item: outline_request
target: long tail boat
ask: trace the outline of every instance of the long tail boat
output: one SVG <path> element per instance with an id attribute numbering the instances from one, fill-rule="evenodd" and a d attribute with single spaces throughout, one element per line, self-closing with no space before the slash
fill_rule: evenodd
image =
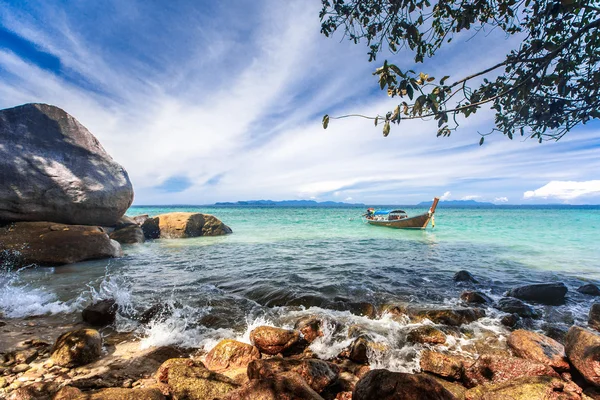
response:
<path id="1" fill-rule="evenodd" d="M 368 209 L 366 214 L 364 215 L 366 218 L 366 222 L 372 225 L 381 226 L 399 229 L 425 229 L 433 217 L 440 198 L 435 197 L 430 208 L 426 213 L 412 217 L 408 216 L 404 210 L 378 210 Z M 434 226 L 434 222 L 432 222 L 432 226 Z"/>

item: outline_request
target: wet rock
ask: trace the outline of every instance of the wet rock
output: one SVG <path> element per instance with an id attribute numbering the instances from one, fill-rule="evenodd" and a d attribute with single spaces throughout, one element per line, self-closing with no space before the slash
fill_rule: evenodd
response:
<path id="1" fill-rule="evenodd" d="M 171 358 L 164 361 L 156 371 L 155 377 L 158 382 L 164 383 L 168 383 L 168 376 L 170 368 L 177 365 L 192 367 L 206 368 L 204 364 L 197 360 L 193 360 L 189 358 Z"/>
<path id="2" fill-rule="evenodd" d="M 320 393 L 328 386 L 335 382 L 339 374 L 339 368 L 334 364 L 315 359 L 300 360 L 276 358 L 262 360 L 254 360 L 248 366 L 248 375 L 249 379 L 260 379 L 271 378 L 285 372 L 293 372 L 299 375 L 315 392 Z"/>
<path id="3" fill-rule="evenodd" d="M 105 299 L 96 302 L 88 306 L 83 310 L 82 315 L 84 321 L 93 326 L 101 327 L 113 324 L 115 321 L 117 309 L 117 305 L 114 299 Z"/>
<path id="4" fill-rule="evenodd" d="M 532 307 L 515 298 L 510 298 L 506 297 L 502 298 L 497 302 L 496 307 L 500 310 L 511 314 L 515 314 L 521 317 L 526 318 L 539 318 L 539 316 Z"/>
<path id="5" fill-rule="evenodd" d="M 564 346 L 566 335 L 568 331 L 568 327 L 558 324 L 552 324 L 544 323 L 541 327 L 545 335 L 553 339 Z"/>
<path id="6" fill-rule="evenodd" d="M 520 399 L 568 400 L 577 400 L 581 399 L 582 389 L 573 383 L 564 381 L 554 377 L 542 376 L 530 377 L 529 376 L 514 379 L 508 382 L 478 386 L 467 391 L 465 394 L 465 400 Z"/>
<path id="7" fill-rule="evenodd" d="M 219 342 L 214 348 L 210 350 L 205 359 L 205 363 L 208 368 L 214 370 L 233 368 L 245 367 L 252 361 L 261 357 L 258 349 L 251 345 L 234 340 L 227 339 Z"/>
<path id="8" fill-rule="evenodd" d="M 173 213 L 162 214 L 152 218 L 158 225 L 160 234 L 160 238 L 186 238 L 202 236 L 215 236 L 228 234 L 232 232 L 230 228 L 214 216 L 207 214 L 184 212 L 175 212 Z"/>
<path id="9" fill-rule="evenodd" d="M 580 327 L 574 326 L 569 329 L 566 339 L 565 348 L 567 357 L 571 363 L 583 377 L 586 381 L 593 385 L 600 386 L 600 335 Z"/>
<path id="10" fill-rule="evenodd" d="M 490 304 L 493 302 L 491 298 L 481 292 L 473 291 L 463 291 L 460 296 L 460 298 L 463 302 L 471 304 Z"/>
<path id="11" fill-rule="evenodd" d="M 100 390 L 93 393 L 85 393 L 75 387 L 66 386 L 57 392 L 53 398 L 53 400 L 164 400 L 165 398 L 159 389 L 153 388 L 127 389 L 129 388 L 109 388 Z"/>
<path id="12" fill-rule="evenodd" d="M 501 324 L 509 328 L 512 328 L 516 326 L 519 321 L 519 316 L 516 314 L 509 314 L 501 318 Z"/>
<path id="13" fill-rule="evenodd" d="M 454 395 L 456 400 L 465 400 L 465 394 L 467 390 L 464 386 L 458 383 L 448 381 L 435 375 L 431 375 L 427 374 L 429 376 L 441 385 L 447 390 Z"/>
<path id="14" fill-rule="evenodd" d="M 417 328 L 410 331 L 407 336 L 407 340 L 412 343 L 433 344 L 442 344 L 446 342 L 446 334 L 440 330 L 432 326 L 426 325 Z"/>
<path id="15" fill-rule="evenodd" d="M 239 387 L 233 380 L 221 374 L 210 371 L 200 364 L 195 364 L 176 362 L 169 360 L 165 363 L 171 362 L 166 368 L 161 367 L 160 374 L 161 380 L 167 384 L 173 397 L 177 399 L 202 400 L 208 399 L 221 398 Z"/>
<path id="16" fill-rule="evenodd" d="M 559 378 L 559 375 L 552 368 L 544 364 L 534 361 L 520 358 L 489 355 L 479 356 L 476 362 L 465 371 L 465 384 L 469 387 L 485 384 L 506 382 L 524 376 L 547 376 Z"/>
<path id="17" fill-rule="evenodd" d="M 450 354 L 444 354 L 439 352 L 428 350 L 424 350 L 421 355 L 420 364 L 421 371 L 427 372 L 446 378 L 456 380 L 460 380 L 464 377 L 466 369 L 474 364 L 475 360 L 458 355 Z"/>
<path id="18" fill-rule="evenodd" d="M 591 306 L 589 313 L 589 317 L 588 322 L 589 326 L 597 331 L 600 331 L 600 303 L 596 303 Z"/>
<path id="19" fill-rule="evenodd" d="M 73 117 L 58 107 L 45 104 L 27 104 L 9 109 L 0 110 L 0 174 L 2 181 L 0 188 L 0 221 L 49 221 L 68 224 L 111 226 L 122 216 L 132 203 L 133 189 L 127 173 L 122 166 L 115 162 L 91 133 Z"/>
<path id="20" fill-rule="evenodd" d="M 522 300 L 534 302 L 549 305 L 562 305 L 565 301 L 565 296 L 568 290 L 566 286 L 560 282 L 559 283 L 539 284 L 528 285 L 515 288 L 510 290 L 507 294 L 508 296 L 518 298 Z"/>
<path id="21" fill-rule="evenodd" d="M 17 222 L 0 227 L 0 261 L 6 257 L 11 257 L 11 261 L 15 266 L 32 264 L 47 265 L 63 265 L 93 259 L 116 257 L 121 257 L 123 253 L 118 242 L 111 240 L 107 234 L 100 228 L 95 226 L 57 224 L 52 222 Z"/>
<path id="22" fill-rule="evenodd" d="M 165 320 L 168 316 L 172 314 L 172 310 L 168 305 L 161 303 L 156 303 L 142 313 L 138 318 L 139 322 L 143 324 L 147 324 L 153 320 L 157 320 L 161 321 Z"/>
<path id="23" fill-rule="evenodd" d="M 261 379 L 253 379 L 240 388 L 227 394 L 221 400 L 323 400 L 323 398 L 317 393 L 297 374 L 293 372 L 285 372 L 269 378 Z"/>
<path id="24" fill-rule="evenodd" d="M 437 324 L 441 324 L 453 326 L 458 326 L 470 323 L 486 315 L 484 310 L 475 308 L 458 308 L 454 309 L 408 309 L 407 312 L 412 322 L 420 322 L 427 319 Z"/>
<path id="25" fill-rule="evenodd" d="M 290 348 L 298 342 L 300 338 L 300 332 L 295 330 L 290 330 L 267 326 L 260 326 L 250 332 L 250 341 L 258 348 L 261 353 L 275 355 L 283 352 Z"/>
<path id="26" fill-rule="evenodd" d="M 434 379 L 424 374 L 411 374 L 395 372 L 391 372 L 383 369 L 369 371 L 357 384 L 352 396 L 352 400 L 395 400 L 399 399 L 408 400 L 454 400 L 455 396 L 446 389 Z"/>
<path id="27" fill-rule="evenodd" d="M 377 317 L 377 311 L 376 307 L 372 304 L 367 302 L 354 302 L 346 298 L 336 297 L 332 304 L 327 305 L 327 308 L 343 311 L 348 311 L 355 315 L 365 316 L 371 319 Z"/>
<path id="28" fill-rule="evenodd" d="M 361 336 L 355 339 L 350 346 L 348 352 L 348 358 L 353 361 L 362 364 L 368 364 L 368 356 L 369 342 L 365 337 Z"/>
<path id="29" fill-rule="evenodd" d="M 311 343 L 319 337 L 323 336 L 322 326 L 323 322 L 321 319 L 315 316 L 306 316 L 296 321 L 294 328 L 300 332 L 308 343 Z"/>
<path id="30" fill-rule="evenodd" d="M 509 336 L 507 342 L 509 347 L 513 350 L 514 354 L 520 357 L 531 360 L 536 361 L 549 366 L 559 371 L 567 371 L 569 367 L 566 357 L 564 346 L 552 339 L 544 335 L 535 332 L 523 330 L 515 330 Z"/>
<path id="31" fill-rule="evenodd" d="M 461 270 L 457 272 L 456 272 L 453 278 L 455 282 L 463 282 L 478 283 L 478 282 L 473 276 L 471 273 L 465 270 Z"/>
<path id="32" fill-rule="evenodd" d="M 149 240 L 156 239 L 160 238 L 160 229 L 159 224 L 157 219 L 153 218 L 149 218 L 146 214 L 145 217 L 141 223 L 139 222 L 143 216 L 134 217 L 138 222 L 144 234 L 145 239 Z"/>
<path id="33" fill-rule="evenodd" d="M 595 296 L 600 296 L 600 288 L 597 286 L 593 284 L 587 284 L 580 286 L 577 290 L 577 292 L 588 295 Z"/>
<path id="34" fill-rule="evenodd" d="M 35 348 L 31 348 L 29 349 L 22 350 L 14 352 L 14 359 L 17 364 L 28 364 L 32 362 L 37 358 L 39 353 L 38 352 Z"/>
<path id="35" fill-rule="evenodd" d="M 82 329 L 80 330 L 70 331 L 63 334 L 58 338 L 52 350 L 52 360 L 57 365 L 70 368 L 87 364 L 99 358 L 101 353 L 102 340 L 98 331 L 91 329 Z"/>
<path id="36" fill-rule="evenodd" d="M 116 230 L 109 234 L 110 238 L 122 244 L 133 244 L 144 243 L 145 239 L 144 233 L 141 227 L 134 225 L 130 225 L 123 228 Z"/>

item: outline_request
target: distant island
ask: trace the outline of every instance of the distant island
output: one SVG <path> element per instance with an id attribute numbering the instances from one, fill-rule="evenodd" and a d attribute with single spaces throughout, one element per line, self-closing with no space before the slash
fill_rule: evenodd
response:
<path id="1" fill-rule="evenodd" d="M 329 201 L 319 202 L 312 200 L 286 200 L 282 201 L 264 200 L 250 200 L 248 201 L 226 202 L 218 202 L 213 205 L 216 206 L 249 206 L 270 207 L 274 206 L 283 207 L 350 207 L 365 206 L 363 203 L 350 203 Z"/>
<path id="2" fill-rule="evenodd" d="M 443 200 L 439 202 L 439 206 L 462 207 L 484 207 L 497 206 L 496 204 L 488 202 L 480 202 L 473 200 Z M 416 205 L 418 206 L 427 206 L 431 205 L 432 201 L 424 201 L 426 202 L 421 202 Z"/>

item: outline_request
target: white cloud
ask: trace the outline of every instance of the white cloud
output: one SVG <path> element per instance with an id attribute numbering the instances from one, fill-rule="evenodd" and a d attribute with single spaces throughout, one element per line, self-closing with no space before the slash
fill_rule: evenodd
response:
<path id="1" fill-rule="evenodd" d="M 348 197 L 343 200 L 345 201 L 350 201 L 354 199 L 352 197 Z"/>
<path id="2" fill-rule="evenodd" d="M 451 194 L 451 192 L 450 191 L 446 191 L 440 198 L 440 200 L 448 200 L 450 198 Z"/>
<path id="3" fill-rule="evenodd" d="M 526 199 L 536 198 L 551 199 L 553 198 L 568 201 L 577 199 L 582 197 L 589 196 L 600 195 L 600 180 L 591 180 L 589 181 L 583 181 L 579 182 L 575 181 L 552 181 L 545 185 L 533 191 L 526 191 L 523 196 Z"/>
<path id="4" fill-rule="evenodd" d="M 473 200 L 481 198 L 481 196 L 479 195 L 466 195 L 468 196 L 464 196 L 460 199 L 463 200 Z"/>
<path id="5" fill-rule="evenodd" d="M 503 203 L 508 202 L 508 198 L 506 197 L 496 197 L 494 200 L 494 202 Z"/>

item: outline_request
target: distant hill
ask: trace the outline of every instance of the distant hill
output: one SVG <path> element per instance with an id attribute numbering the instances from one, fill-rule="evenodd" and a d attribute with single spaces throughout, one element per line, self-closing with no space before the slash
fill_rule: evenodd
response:
<path id="1" fill-rule="evenodd" d="M 312 200 L 286 200 L 282 201 L 262 200 L 251 200 L 247 201 L 227 202 L 218 202 L 213 205 L 218 206 L 243 206 L 266 207 L 271 207 L 275 206 L 282 207 L 348 207 L 365 206 L 361 203 L 349 203 L 329 201 L 319 202 Z"/>
<path id="2" fill-rule="evenodd" d="M 439 202 L 439 206 L 460 207 L 493 207 L 497 205 L 489 202 L 480 202 L 473 200 L 446 200 Z M 416 205 L 419 206 L 430 206 L 432 202 L 430 201 L 424 201 Z"/>

